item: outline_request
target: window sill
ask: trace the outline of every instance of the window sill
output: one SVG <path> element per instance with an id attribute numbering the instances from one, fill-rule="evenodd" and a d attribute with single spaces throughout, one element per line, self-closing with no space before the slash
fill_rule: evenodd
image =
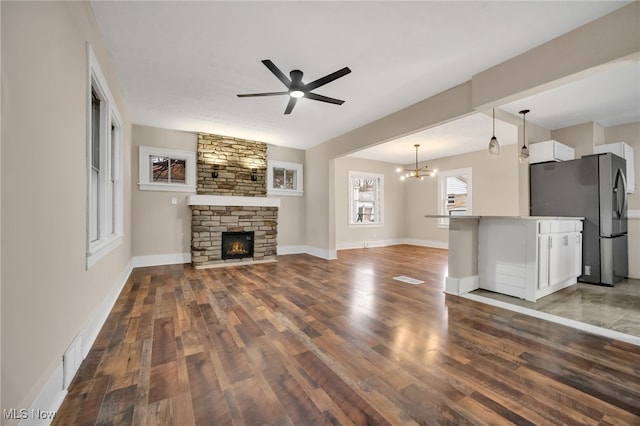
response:
<path id="1" fill-rule="evenodd" d="M 90 269 L 94 265 L 101 259 L 113 250 L 122 244 L 123 238 L 124 236 L 121 234 L 113 237 L 107 240 L 104 240 L 96 243 L 92 246 L 87 254 L 86 269 Z"/>
<path id="2" fill-rule="evenodd" d="M 196 193 L 196 186 L 190 186 L 182 184 L 161 184 L 143 183 L 139 183 L 139 189 L 142 190 L 160 191 L 175 192 L 185 192 Z"/>
<path id="3" fill-rule="evenodd" d="M 375 227 L 384 227 L 384 223 L 374 222 L 376 223 L 351 223 L 349 224 L 349 228 L 357 228 L 364 227 L 362 228 Z"/>
<path id="4" fill-rule="evenodd" d="M 304 195 L 303 191 L 288 190 L 284 190 L 272 189 L 267 192 L 267 195 L 278 196 L 296 196 L 300 197 Z"/>

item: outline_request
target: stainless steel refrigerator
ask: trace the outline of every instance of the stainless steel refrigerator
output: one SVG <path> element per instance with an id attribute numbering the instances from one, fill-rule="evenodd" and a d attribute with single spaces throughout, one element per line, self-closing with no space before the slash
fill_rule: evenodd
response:
<path id="1" fill-rule="evenodd" d="M 530 165 L 530 215 L 535 216 L 584 216 L 583 239 L 582 274 L 578 281 L 612 286 L 628 275 L 627 210 L 626 175 L 626 161 L 614 153 L 588 155 L 575 160 L 534 164 Z"/>

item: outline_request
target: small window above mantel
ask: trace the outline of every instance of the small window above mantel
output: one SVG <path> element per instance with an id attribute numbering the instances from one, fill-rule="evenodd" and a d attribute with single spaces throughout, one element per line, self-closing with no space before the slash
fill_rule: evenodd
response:
<path id="1" fill-rule="evenodd" d="M 271 160 L 268 161 L 267 180 L 267 191 L 268 195 L 276 195 L 299 196 L 303 196 L 303 165 L 301 164 Z"/>
<path id="2" fill-rule="evenodd" d="M 196 152 L 144 146 L 139 146 L 139 189 L 144 190 L 167 191 L 196 192 Z"/>

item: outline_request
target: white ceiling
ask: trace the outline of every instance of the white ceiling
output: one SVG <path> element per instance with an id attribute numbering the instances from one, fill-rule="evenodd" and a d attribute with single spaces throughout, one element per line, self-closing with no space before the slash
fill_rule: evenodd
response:
<path id="1" fill-rule="evenodd" d="M 93 10 L 109 50 L 133 123 L 171 129 L 208 132 L 262 141 L 276 145 L 306 149 L 368 123 L 470 79 L 475 74 L 630 3 L 626 1 L 487 2 L 483 1 L 412 1 L 287 2 L 205 1 L 126 2 L 92 1 Z M 639 68 L 637 62 L 612 69 L 609 77 L 602 75 L 501 107 L 512 114 L 523 108 L 532 109 L 527 119 L 551 130 L 591 120 L 606 126 L 640 120 Z M 404 164 L 414 161 L 413 143 L 421 143 L 420 159 L 434 158 L 485 148 L 491 135 L 491 116 L 474 114 L 425 133 L 401 139 L 399 147 L 376 147 L 382 152 L 368 152 L 369 157 Z M 269 58 L 286 74 L 296 68 L 305 72 L 304 82 L 312 81 L 348 65 L 353 72 L 314 91 L 319 94 L 346 100 L 341 106 L 305 99 L 299 100 L 291 115 L 283 115 L 288 97 L 237 98 L 236 93 L 283 91 L 284 87 L 260 61 Z M 502 145 L 515 143 L 513 126 L 498 121 L 496 131 Z"/>

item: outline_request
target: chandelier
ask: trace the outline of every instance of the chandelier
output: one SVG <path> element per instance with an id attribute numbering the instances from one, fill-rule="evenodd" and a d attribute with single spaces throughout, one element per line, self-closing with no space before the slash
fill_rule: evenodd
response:
<path id="1" fill-rule="evenodd" d="M 408 178 L 417 178 L 423 180 L 425 176 L 433 176 L 437 173 L 437 169 L 430 170 L 427 165 L 420 167 L 418 165 L 418 151 L 419 143 L 414 145 L 416 152 L 415 169 L 406 169 L 398 167 L 396 171 L 401 174 L 400 179 L 404 180 Z"/>

